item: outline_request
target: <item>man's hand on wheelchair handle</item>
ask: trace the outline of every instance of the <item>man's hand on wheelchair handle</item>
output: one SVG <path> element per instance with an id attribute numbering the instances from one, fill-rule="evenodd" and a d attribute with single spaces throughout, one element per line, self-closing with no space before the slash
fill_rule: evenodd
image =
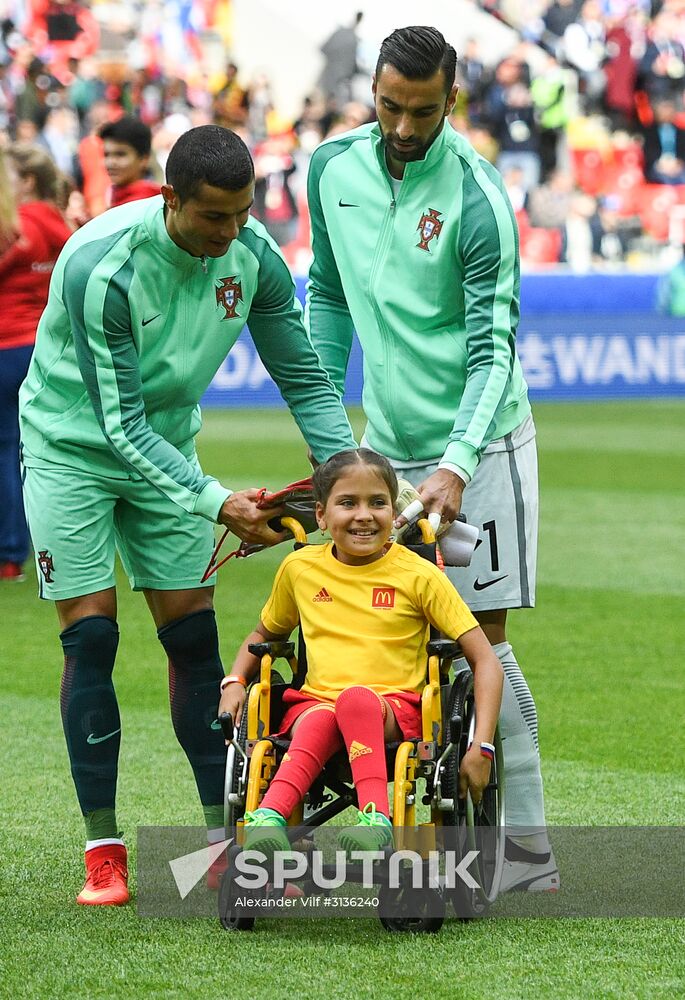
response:
<path id="1" fill-rule="evenodd" d="M 242 684 L 238 683 L 228 684 L 222 693 L 217 712 L 217 717 L 224 713 L 228 713 L 232 716 L 236 729 L 240 724 L 247 693 Z"/>
<path id="2" fill-rule="evenodd" d="M 267 523 L 284 512 L 282 507 L 275 507 L 261 510 L 256 504 L 262 492 L 255 488 L 245 490 L 232 493 L 226 500 L 221 509 L 218 520 L 243 541 L 253 544 L 273 545 L 283 540 L 283 532 L 275 532 Z"/>
<path id="3" fill-rule="evenodd" d="M 424 503 L 424 509 L 428 512 L 440 512 L 442 521 L 452 523 L 460 513 L 463 493 L 466 484 L 458 475 L 446 469 L 439 469 L 418 486 L 418 491 Z"/>
<path id="4" fill-rule="evenodd" d="M 464 799 L 468 790 L 475 806 L 479 804 L 490 777 L 491 763 L 490 759 L 482 755 L 478 746 L 474 744 L 465 754 L 462 760 L 459 772 L 459 798 Z"/>
<path id="5" fill-rule="evenodd" d="M 462 494 L 465 487 L 464 481 L 454 473 L 446 469 L 438 469 L 417 487 L 417 491 L 423 503 L 424 509 L 427 514 L 435 513 L 440 514 L 442 523 L 451 523 L 456 519 L 461 509 Z M 399 528 L 406 523 L 406 519 L 401 515 L 395 520 L 395 526 Z"/>

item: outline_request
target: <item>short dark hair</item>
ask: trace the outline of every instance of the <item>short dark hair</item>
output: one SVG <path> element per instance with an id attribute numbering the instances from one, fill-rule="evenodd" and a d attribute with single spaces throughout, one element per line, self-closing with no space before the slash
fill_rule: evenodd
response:
<path id="1" fill-rule="evenodd" d="M 124 116 L 114 122 L 106 123 L 99 131 L 100 139 L 109 140 L 125 144 L 133 148 L 140 157 L 150 156 L 152 146 L 152 136 L 151 129 L 139 119 L 133 116 Z"/>
<path id="2" fill-rule="evenodd" d="M 447 42 L 440 31 L 431 26 L 410 26 L 397 29 L 383 40 L 376 67 L 376 79 L 380 76 L 383 67 L 388 63 L 406 78 L 412 80 L 424 80 L 434 75 L 438 69 L 442 69 L 445 81 L 446 93 L 450 92 L 455 82 L 457 58 L 455 48 Z"/>
<path id="3" fill-rule="evenodd" d="M 249 150 L 243 141 L 235 132 L 217 125 L 204 125 L 189 130 L 180 136 L 170 151 L 166 165 L 166 179 L 182 202 L 195 195 L 203 183 L 226 190 L 238 191 L 247 186 L 254 178 L 254 166 Z"/>
<path id="4" fill-rule="evenodd" d="M 396 503 L 398 492 L 398 485 L 396 473 L 385 457 L 369 449 L 361 448 L 341 451 L 316 468 L 313 474 L 313 490 L 315 500 L 324 507 L 335 484 L 346 472 L 351 467 L 357 465 L 366 465 L 375 468 L 388 487 L 393 507 Z"/>

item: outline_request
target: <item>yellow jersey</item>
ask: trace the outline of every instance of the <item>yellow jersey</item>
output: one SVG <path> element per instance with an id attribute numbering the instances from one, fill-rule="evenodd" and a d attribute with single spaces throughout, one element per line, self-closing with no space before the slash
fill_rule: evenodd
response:
<path id="1" fill-rule="evenodd" d="M 368 686 L 381 695 L 395 691 L 421 691 L 426 681 L 426 644 L 431 624 L 447 637 L 455 640 L 478 625 L 475 619 L 447 577 L 437 567 L 401 545 L 392 543 L 380 559 L 362 566 L 342 564 L 334 557 L 332 544 L 307 546 L 290 554 L 279 567 L 270 596 L 260 618 L 267 629 L 274 634 L 289 635 L 299 623 L 306 644 L 308 671 L 301 691 L 333 702 L 344 689 L 356 685 Z"/>

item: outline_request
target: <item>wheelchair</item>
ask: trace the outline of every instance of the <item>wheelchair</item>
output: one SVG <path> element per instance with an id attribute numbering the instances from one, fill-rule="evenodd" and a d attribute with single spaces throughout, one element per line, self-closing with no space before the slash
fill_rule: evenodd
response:
<path id="1" fill-rule="evenodd" d="M 449 679 L 453 660 L 461 655 L 458 643 L 432 636 L 427 644 L 426 681 L 421 700 L 422 736 L 417 739 L 386 745 L 388 776 L 394 783 L 392 802 L 394 845 L 373 868 L 378 918 L 388 932 L 437 932 L 443 924 L 449 903 L 458 919 L 469 920 L 486 914 L 498 893 L 504 859 L 505 821 L 504 779 L 500 735 L 495 732 L 495 753 L 489 782 L 479 806 L 458 797 L 459 766 L 475 731 L 475 704 L 472 671 L 466 667 Z M 220 887 L 218 902 L 221 925 L 227 930 L 249 930 L 255 926 L 255 910 L 247 909 L 235 881 L 245 813 L 257 809 L 289 745 L 289 739 L 275 736 L 283 713 L 282 701 L 284 690 L 303 681 L 306 668 L 306 651 L 301 641 L 297 655 L 293 641 L 255 643 L 248 648 L 260 661 L 259 677 L 250 686 L 239 728 L 235 728 L 230 714 L 219 717 L 228 744 L 225 777 L 225 826 L 237 834 L 227 853 L 227 868 Z M 358 803 L 346 755 L 341 751 L 332 757 L 288 823 L 289 840 L 305 852 L 313 847 L 313 831 Z M 412 852 L 421 859 L 424 877 L 416 888 L 412 867 L 399 868 L 400 881 L 389 879 L 391 856 L 398 851 Z M 420 542 L 411 547 L 435 561 L 435 539 L 428 521 L 419 520 Z M 464 868 L 465 877 L 450 878 L 444 873 L 436 875 L 435 858 L 448 853 Z M 280 522 L 292 532 L 298 546 L 306 543 L 306 535 L 298 521 L 283 517 Z M 306 894 L 320 892 L 309 870 L 298 881 Z M 346 880 L 363 882 L 362 866 L 347 865 Z M 286 661 L 293 679 L 286 680 L 273 666 L 280 658 Z M 417 823 L 417 807 L 421 802 L 430 818 Z M 284 890 L 268 886 L 263 891 L 275 895 Z"/>

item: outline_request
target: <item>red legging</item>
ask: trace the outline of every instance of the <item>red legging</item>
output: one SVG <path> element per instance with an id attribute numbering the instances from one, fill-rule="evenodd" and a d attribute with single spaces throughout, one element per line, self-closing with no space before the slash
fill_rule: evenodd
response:
<path id="1" fill-rule="evenodd" d="M 342 741 L 332 706 L 310 709 L 300 717 L 289 748 L 259 806 L 275 810 L 287 819 L 304 796 L 330 757 L 342 747 Z"/>
<path id="2" fill-rule="evenodd" d="M 389 815 L 384 733 L 386 707 L 381 697 L 369 688 L 358 686 L 344 690 L 335 703 L 335 717 L 347 750 L 360 810 L 372 801 L 380 812 Z"/>
<path id="3" fill-rule="evenodd" d="M 385 704 L 379 696 L 369 688 L 358 686 L 344 690 L 336 701 L 334 712 L 331 707 L 312 708 L 301 716 L 288 750 L 261 803 L 261 807 L 273 809 L 286 818 L 290 816 L 328 760 L 345 743 L 361 810 L 372 801 L 380 812 L 389 815 L 384 735 Z"/>

